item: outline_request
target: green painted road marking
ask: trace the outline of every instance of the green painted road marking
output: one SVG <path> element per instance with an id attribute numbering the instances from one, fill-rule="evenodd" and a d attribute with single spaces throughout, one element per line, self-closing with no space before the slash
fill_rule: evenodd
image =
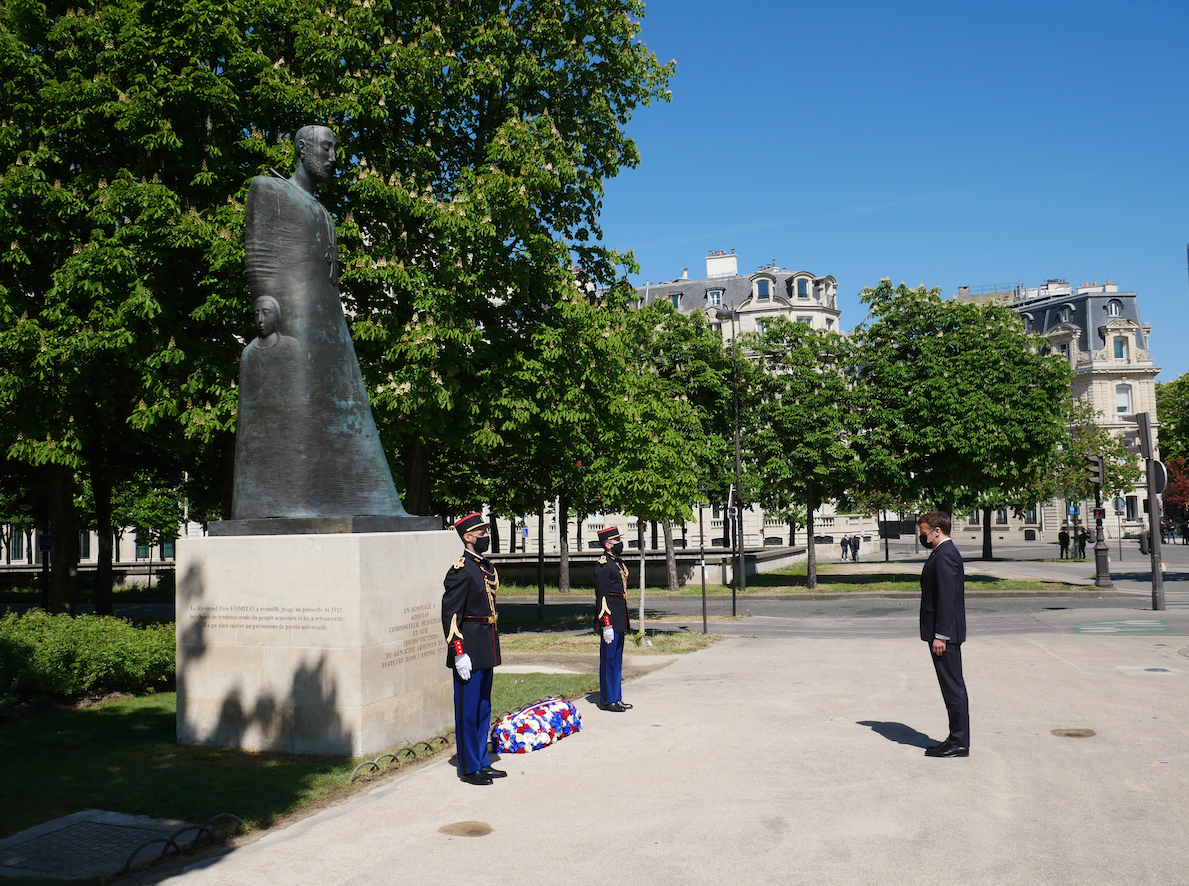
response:
<path id="1" fill-rule="evenodd" d="M 1121 633 L 1134 634 L 1172 634 L 1173 630 L 1165 619 L 1132 619 L 1125 620 L 1087 621 L 1075 623 L 1072 630 L 1077 633 L 1117 634 Z"/>

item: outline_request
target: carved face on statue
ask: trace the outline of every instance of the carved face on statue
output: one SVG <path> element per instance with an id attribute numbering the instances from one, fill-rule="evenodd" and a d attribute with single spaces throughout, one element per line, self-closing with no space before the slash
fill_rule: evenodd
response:
<path id="1" fill-rule="evenodd" d="M 280 310 L 278 302 L 272 296 L 261 296 L 254 301 L 254 316 L 261 347 L 268 347 L 275 343 L 279 337 Z"/>
<path id="2" fill-rule="evenodd" d="M 306 126 L 297 133 L 296 146 L 298 158 L 311 179 L 318 184 L 326 182 L 334 172 L 336 165 L 336 143 L 334 133 L 326 126 Z"/>

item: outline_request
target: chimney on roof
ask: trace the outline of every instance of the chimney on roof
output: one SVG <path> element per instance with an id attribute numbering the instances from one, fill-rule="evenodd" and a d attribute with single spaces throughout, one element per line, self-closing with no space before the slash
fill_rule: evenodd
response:
<path id="1" fill-rule="evenodd" d="M 729 255 L 722 251 L 710 253 L 706 259 L 706 277 L 711 278 L 737 276 L 737 258 L 733 250 Z"/>
<path id="2" fill-rule="evenodd" d="M 689 267 L 683 268 L 683 273 L 681 279 L 684 280 L 689 280 Z"/>

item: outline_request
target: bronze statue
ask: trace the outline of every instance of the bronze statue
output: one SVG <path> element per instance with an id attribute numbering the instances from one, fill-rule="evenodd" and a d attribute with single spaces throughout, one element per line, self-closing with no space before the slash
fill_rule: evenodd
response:
<path id="1" fill-rule="evenodd" d="M 337 245 L 333 220 L 315 196 L 315 186 L 328 180 L 335 169 L 335 136 L 327 126 L 305 126 L 296 133 L 296 172 L 289 179 L 276 172 L 252 180 L 247 201 L 245 266 L 259 335 L 242 351 L 232 521 L 290 518 L 384 516 L 406 518 L 384 454 L 340 300 Z"/>

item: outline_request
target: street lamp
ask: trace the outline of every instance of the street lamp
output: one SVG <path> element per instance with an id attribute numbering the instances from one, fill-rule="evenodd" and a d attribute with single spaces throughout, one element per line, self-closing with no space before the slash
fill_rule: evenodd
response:
<path id="1" fill-rule="evenodd" d="M 734 405 L 735 482 L 736 496 L 736 541 L 737 557 L 736 580 L 732 589 L 732 618 L 737 615 L 736 586 L 742 594 L 746 592 L 745 559 L 743 540 L 743 525 L 740 430 L 739 411 L 738 364 L 739 354 L 738 335 L 736 330 L 737 308 L 730 311 L 718 310 L 715 315 L 720 321 L 728 319 L 731 321 L 732 339 L 733 395 Z"/>

